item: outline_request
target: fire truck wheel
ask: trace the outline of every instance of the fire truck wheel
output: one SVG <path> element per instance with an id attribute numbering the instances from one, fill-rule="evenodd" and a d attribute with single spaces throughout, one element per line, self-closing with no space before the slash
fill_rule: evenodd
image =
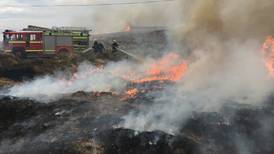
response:
<path id="1" fill-rule="evenodd" d="M 21 58 L 26 58 L 26 53 L 24 48 L 14 48 L 13 47 L 12 52 L 16 57 Z"/>
<path id="2" fill-rule="evenodd" d="M 58 52 L 58 56 L 63 57 L 67 57 L 71 56 L 71 52 L 69 52 L 69 50 L 65 48 L 61 48 Z"/>

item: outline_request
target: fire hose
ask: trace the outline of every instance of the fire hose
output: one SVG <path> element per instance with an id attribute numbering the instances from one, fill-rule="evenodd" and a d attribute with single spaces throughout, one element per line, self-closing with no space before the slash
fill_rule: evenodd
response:
<path id="1" fill-rule="evenodd" d="M 137 56 L 122 49 L 118 48 L 116 48 L 117 50 L 127 55 L 140 62 L 143 62 L 143 58 L 142 60 L 141 58 Z"/>
<path id="2" fill-rule="evenodd" d="M 118 48 L 116 48 L 117 50 L 127 55 L 140 62 L 143 62 L 143 59 L 137 56 L 122 49 Z M 92 48 L 89 48 L 84 50 L 81 52 L 85 53 L 92 50 Z"/>

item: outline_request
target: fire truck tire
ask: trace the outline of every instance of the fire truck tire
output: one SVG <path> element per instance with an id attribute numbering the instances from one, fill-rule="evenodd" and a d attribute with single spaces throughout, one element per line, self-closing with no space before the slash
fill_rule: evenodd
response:
<path id="1" fill-rule="evenodd" d="M 20 47 L 16 47 L 12 49 L 12 53 L 17 57 L 22 58 L 26 58 L 27 56 L 25 49 Z"/>
<path id="2" fill-rule="evenodd" d="M 67 49 L 66 48 L 62 48 L 60 49 L 59 49 L 57 53 L 59 55 L 57 56 L 63 57 L 67 57 L 71 56 L 71 52 Z"/>

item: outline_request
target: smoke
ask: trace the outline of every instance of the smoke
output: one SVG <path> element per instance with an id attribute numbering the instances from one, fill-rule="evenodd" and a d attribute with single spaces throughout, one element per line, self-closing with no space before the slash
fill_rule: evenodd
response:
<path id="1" fill-rule="evenodd" d="M 273 82 L 269 75 L 264 63 L 264 59 L 260 51 L 262 42 L 264 41 L 265 37 L 274 33 L 274 19 L 271 17 L 274 12 L 274 3 L 270 0 L 264 0 L 259 3 L 255 0 L 243 1 L 233 0 L 229 1 L 221 0 L 195 0 L 190 2 L 181 0 L 177 10 L 181 10 L 180 23 L 176 27 L 171 29 L 173 33 L 173 38 L 177 45 L 181 47 L 182 54 L 186 55 L 189 63 L 189 68 L 186 75 L 175 87 L 169 88 L 157 96 L 154 105 L 150 106 L 138 113 L 134 112 L 124 117 L 124 122 L 120 126 L 140 130 L 162 130 L 171 133 L 176 133 L 183 126 L 185 119 L 189 118 L 193 112 L 214 111 L 218 111 L 225 103 L 240 103 L 258 106 L 262 105 L 273 91 Z"/>
<path id="2" fill-rule="evenodd" d="M 136 26 L 169 26 L 171 22 L 173 24 L 178 19 L 179 11 L 180 10 L 174 9 L 179 3 L 180 2 L 176 1 L 171 2 L 153 3 L 146 4 L 126 5 L 118 5 L 97 7 L 92 9 L 92 11 L 86 11 L 86 15 L 80 14 L 72 15 L 75 17 L 71 19 L 71 24 L 77 26 L 86 25 L 88 20 L 88 24 L 92 23 L 92 27 L 95 33 L 105 33 L 118 32 L 123 31 L 125 27 L 129 24 Z M 104 2 L 106 3 L 118 3 L 114 0 L 108 0 Z M 101 1 L 97 3 L 102 3 L 105 1 Z M 131 0 L 127 2 L 132 2 Z"/>
<path id="3" fill-rule="evenodd" d="M 85 25 L 91 22 L 95 32 L 97 33 L 106 32 L 104 33 L 119 31 L 129 23 L 133 25 L 144 26 L 166 26 L 171 28 L 175 28 L 175 33 L 179 39 L 185 39 L 190 37 L 194 37 L 192 41 L 199 38 L 203 40 L 203 35 L 207 35 L 210 33 L 218 34 L 222 37 L 241 37 L 245 38 L 256 37 L 264 37 L 274 32 L 274 22 L 272 17 L 274 5 L 271 0 L 264 0 L 259 3 L 255 0 L 250 0 L 246 1 L 242 0 L 232 0 L 228 1 L 222 0 L 195 0 L 191 1 L 185 0 L 177 0 L 177 1 L 157 3 L 133 5 L 109 6 L 94 8 L 90 11 L 85 10 L 86 14 L 78 14 L 72 15 L 71 22 L 72 25 Z M 111 1 L 104 1 L 108 3 L 117 2 L 113 0 Z"/>
<path id="4" fill-rule="evenodd" d="M 228 1 L 222 0 L 195 0 L 187 4 L 190 8 L 185 11 L 181 11 L 188 16 L 181 24 L 182 27 L 176 29 L 182 32 L 178 34 L 182 37 L 186 37 L 181 34 L 185 34 L 189 37 L 193 37 L 193 41 L 198 38 L 203 39 L 202 37 L 214 34 L 215 35 L 221 38 L 251 38 L 249 37 L 256 38 L 264 37 L 274 32 L 274 21 L 271 17 L 274 12 L 274 3 L 270 0 L 263 0 L 260 4 L 255 0 L 244 1 L 232 0 Z M 186 2 L 182 1 L 181 4 L 185 5 Z"/>
<path id="5" fill-rule="evenodd" d="M 115 92 L 119 93 L 125 88 L 126 84 L 119 76 L 115 75 L 117 68 L 121 68 L 120 66 L 126 65 L 126 61 L 114 64 L 110 64 L 103 69 L 100 69 L 92 65 L 87 63 L 83 63 L 78 67 L 77 71 L 69 75 L 64 72 L 60 72 L 55 75 L 50 76 L 46 76 L 35 79 L 35 80 L 16 85 L 7 90 L 10 91 L 6 95 L 29 98 L 41 102 L 48 102 L 56 100 L 62 98 L 63 96 L 71 94 L 79 91 L 90 92 Z"/>
<path id="6" fill-rule="evenodd" d="M 259 50 L 260 45 L 252 41 L 250 41 L 240 45 L 236 42 L 228 42 L 230 54 L 226 57 L 221 59 L 218 56 L 209 54 L 205 51 L 202 50 L 194 52 L 201 58 L 190 64 L 188 71 L 184 78 L 173 87 L 169 87 L 165 90 L 156 96 L 155 103 L 139 113 L 134 112 L 124 117 L 125 121 L 121 126 L 138 130 L 144 130 L 148 131 L 157 130 L 162 130 L 171 133 L 176 133 L 183 126 L 185 119 L 189 118 L 193 112 L 218 112 L 223 105 L 229 103 L 235 103 L 250 104 L 255 106 L 259 106 L 263 104 L 271 93 L 273 89 L 273 81 L 269 78 L 268 73 L 265 67 L 263 59 L 258 50 Z"/>
<path id="7" fill-rule="evenodd" d="M 87 92 L 112 92 L 118 94 L 124 94 L 130 79 L 135 80 L 140 78 L 147 77 L 147 72 L 150 68 L 158 59 L 145 58 L 142 64 L 137 63 L 128 61 L 123 61 L 112 63 L 111 62 L 105 66 L 99 67 L 93 65 L 87 62 L 81 63 L 78 67 L 67 72 L 57 72 L 53 75 L 48 75 L 41 77 L 15 85 L 10 88 L 6 89 L 5 92 L 1 91 L 1 95 L 5 95 L 17 97 L 22 98 L 27 98 L 41 102 L 49 103 L 50 102 L 55 101 L 64 97 L 80 91 Z"/>
<path id="8" fill-rule="evenodd" d="M 217 96 L 223 99 L 232 99 L 238 102 L 247 102 L 253 104 L 263 101 L 272 90 L 272 82 L 269 78 L 268 73 L 264 65 L 264 60 L 260 52 L 262 42 L 264 41 L 265 37 L 274 33 L 274 20 L 270 18 L 274 11 L 274 5 L 271 0 L 264 0 L 261 4 L 254 0 L 244 1 L 233 0 L 229 1 L 221 0 L 195 0 L 190 7 L 190 17 L 181 29 L 176 29 L 177 33 L 180 37 L 179 41 L 183 41 L 183 44 L 189 46 L 192 52 L 189 56 L 191 60 L 191 64 L 189 72 L 183 82 L 184 89 L 190 89 L 194 90 L 201 89 L 208 91 L 208 88 L 218 90 L 214 93 L 208 95 L 211 96 Z M 245 100 L 240 100 L 241 96 Z"/>

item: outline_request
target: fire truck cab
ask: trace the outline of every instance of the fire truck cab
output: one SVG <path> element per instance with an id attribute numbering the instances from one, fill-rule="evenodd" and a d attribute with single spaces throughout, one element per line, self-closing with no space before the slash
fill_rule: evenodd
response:
<path id="1" fill-rule="evenodd" d="M 7 52 L 11 52 L 16 55 L 25 56 L 27 52 L 43 52 L 43 32 L 37 31 L 22 31 L 18 32 L 7 30 L 6 30 L 3 35 L 3 43 L 4 51 Z"/>

